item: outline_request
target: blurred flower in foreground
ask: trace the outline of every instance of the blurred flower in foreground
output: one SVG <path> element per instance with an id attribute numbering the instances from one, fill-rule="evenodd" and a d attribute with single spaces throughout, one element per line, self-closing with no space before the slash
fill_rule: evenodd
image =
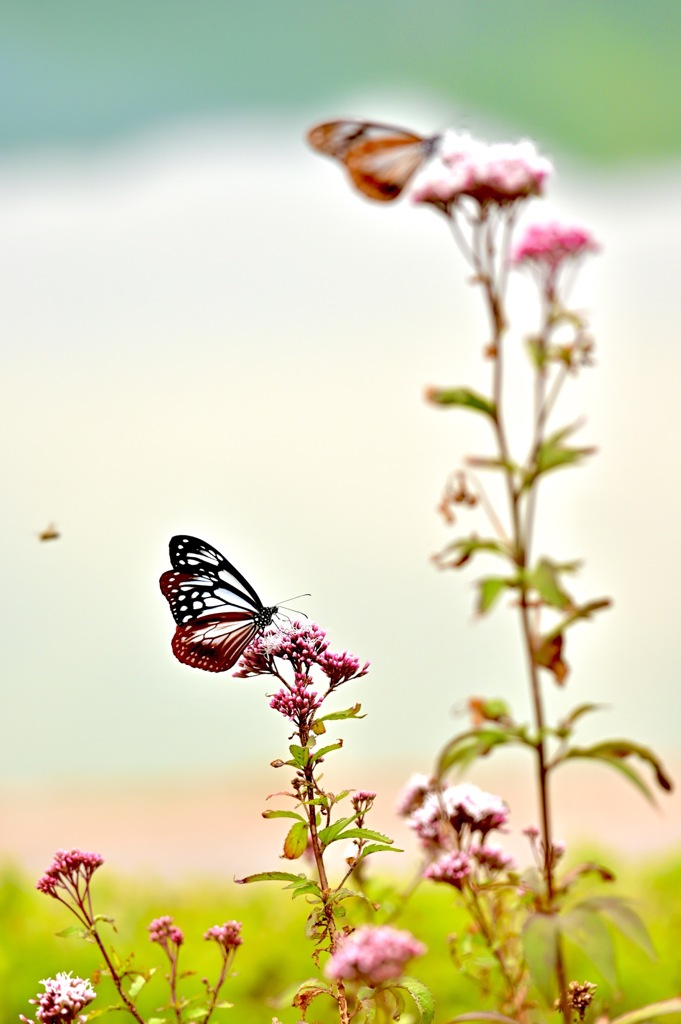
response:
<path id="1" fill-rule="evenodd" d="M 425 798 L 432 790 L 432 778 L 422 773 L 414 773 L 405 784 L 398 796 L 395 810 L 399 816 L 408 816 L 423 804 Z"/>
<path id="2" fill-rule="evenodd" d="M 428 793 L 422 803 L 408 816 L 408 824 L 426 845 L 441 845 L 449 828 L 453 829 L 461 841 L 464 836 L 479 832 L 483 837 L 493 830 L 502 828 L 507 822 L 509 815 L 507 806 L 500 797 L 486 792 L 470 782 L 445 788 L 441 793 L 433 792 Z"/>
<path id="3" fill-rule="evenodd" d="M 588 230 L 579 226 L 564 225 L 554 221 L 549 223 L 529 225 L 521 240 L 512 251 L 511 260 L 513 265 L 518 266 L 530 264 L 536 266 L 545 266 L 554 271 L 566 260 L 575 259 L 585 254 L 598 252 L 601 248 Z"/>
<path id="4" fill-rule="evenodd" d="M 553 167 L 550 161 L 538 152 L 533 142 L 526 140 L 516 143 L 503 143 L 487 144 L 464 133 L 446 132 L 443 138 L 439 155 L 425 166 L 414 183 L 411 199 L 417 203 L 430 203 L 446 212 L 462 198 L 470 198 L 482 206 L 490 204 L 504 205 L 542 194 L 545 179 L 552 173 Z"/>
<path id="5" fill-rule="evenodd" d="M 45 988 L 45 992 L 36 998 L 28 1001 L 37 1006 L 36 1019 L 43 1024 L 67 1024 L 74 1021 L 85 1021 L 87 1016 L 80 1013 L 95 998 L 96 994 L 89 980 L 84 980 L 78 977 L 72 977 L 71 972 L 59 972 L 56 977 L 40 981 Z M 35 1023 L 21 1014 L 19 1019 L 27 1024 Z"/>
<path id="6" fill-rule="evenodd" d="M 343 939 L 327 965 L 326 972 L 330 978 L 349 980 L 357 979 L 371 986 L 398 979 L 402 976 L 406 963 L 413 957 L 423 955 L 427 948 L 408 931 L 395 929 L 389 926 L 362 926 Z"/>
<path id="7" fill-rule="evenodd" d="M 456 851 L 445 855 L 428 865 L 423 873 L 424 877 L 433 881 L 437 881 L 450 884 L 461 891 L 464 882 L 471 872 L 471 859 L 465 851 Z"/>

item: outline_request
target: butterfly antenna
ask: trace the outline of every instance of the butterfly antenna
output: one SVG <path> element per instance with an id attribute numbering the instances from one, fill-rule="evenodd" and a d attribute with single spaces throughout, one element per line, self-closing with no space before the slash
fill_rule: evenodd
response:
<path id="1" fill-rule="evenodd" d="M 310 618 L 307 614 L 297 609 L 289 607 L 282 603 L 278 603 L 277 606 L 278 609 L 284 609 L 295 612 L 297 614 L 301 615 L 306 618 Z M 296 600 L 303 597 L 309 597 L 312 595 L 308 593 L 304 594 L 298 595 L 292 597 L 284 600 Z"/>

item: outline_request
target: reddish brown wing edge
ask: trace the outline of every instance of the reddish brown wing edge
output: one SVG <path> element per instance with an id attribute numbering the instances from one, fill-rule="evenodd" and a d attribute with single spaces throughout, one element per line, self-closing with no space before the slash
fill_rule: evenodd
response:
<path id="1" fill-rule="evenodd" d="M 243 611 L 221 613 L 177 626 L 172 642 L 172 649 L 175 656 L 181 663 L 209 672 L 221 672 L 229 670 L 238 660 L 257 633 L 257 625 L 253 615 Z"/>

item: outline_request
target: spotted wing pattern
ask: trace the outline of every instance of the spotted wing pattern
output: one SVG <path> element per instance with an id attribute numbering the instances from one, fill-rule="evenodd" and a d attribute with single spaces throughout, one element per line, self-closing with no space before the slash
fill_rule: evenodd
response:
<path id="1" fill-rule="evenodd" d="M 169 547 L 172 569 L 161 575 L 160 587 L 170 606 L 176 626 L 171 648 L 179 661 L 205 671 L 222 672 L 232 667 L 252 640 L 270 624 L 277 611 L 277 607 L 265 607 L 254 589 L 241 573 L 214 547 L 195 537 L 179 534 L 171 539 Z"/>
<path id="2" fill-rule="evenodd" d="M 315 125 L 308 133 L 308 141 L 314 149 L 344 164 L 355 187 L 370 199 L 386 202 L 396 199 L 418 170 L 437 148 L 441 136 L 424 137 L 408 130 L 378 123 L 349 120 L 341 120 Z"/>

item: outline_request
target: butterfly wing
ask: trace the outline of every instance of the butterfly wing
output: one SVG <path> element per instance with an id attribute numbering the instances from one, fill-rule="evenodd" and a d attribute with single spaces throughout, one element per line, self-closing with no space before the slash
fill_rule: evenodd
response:
<path id="1" fill-rule="evenodd" d="M 439 141 L 439 136 L 424 137 L 410 131 L 378 123 L 354 121 L 335 121 L 314 126 L 308 133 L 308 141 L 316 150 L 342 163 L 346 168 L 355 187 L 370 199 L 386 202 L 396 199 L 418 170 L 434 151 Z"/>
<path id="2" fill-rule="evenodd" d="M 172 569 L 162 574 L 160 581 L 161 590 L 168 601 L 177 627 L 172 643 L 173 652 L 180 662 L 208 671 L 224 671 L 232 667 L 255 636 L 271 623 L 277 608 L 265 608 L 254 589 L 241 573 L 216 549 L 200 539 L 186 535 L 172 537 L 169 547 Z"/>
<path id="3" fill-rule="evenodd" d="M 172 642 L 173 653 L 180 662 L 205 671 L 220 672 L 230 669 L 238 660 L 243 652 L 260 630 L 256 616 L 246 616 L 241 612 L 222 612 L 177 627 Z"/>
<path id="4" fill-rule="evenodd" d="M 202 540 L 184 535 L 172 537 L 169 547 L 172 570 L 162 574 L 160 581 L 161 589 L 169 602 L 174 619 L 178 625 L 218 612 L 239 609 L 253 616 L 263 609 L 263 604 L 254 589 L 237 569 L 216 549 Z"/>

